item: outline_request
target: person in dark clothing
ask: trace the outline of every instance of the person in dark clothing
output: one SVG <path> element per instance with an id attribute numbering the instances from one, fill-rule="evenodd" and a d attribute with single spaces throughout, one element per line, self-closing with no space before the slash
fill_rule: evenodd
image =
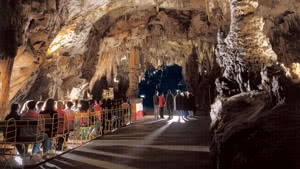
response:
<path id="1" fill-rule="evenodd" d="M 18 120 L 20 120 L 20 116 L 18 114 L 20 107 L 20 105 L 16 103 L 13 103 L 11 106 L 10 112 L 9 113 L 5 118 L 5 120 L 13 119 Z M 23 154 L 23 150 L 24 152 L 22 145 L 18 144 L 17 143 L 16 147 L 19 154 Z M 2 134 L 6 135 L 5 133 Z M 17 135 L 18 137 L 18 132 Z M 13 129 L 15 129 L 14 127 Z M 4 130 L 3 132 L 5 132 Z"/>
<path id="2" fill-rule="evenodd" d="M 20 116 L 18 114 L 19 108 L 20 110 L 20 105 L 16 103 L 15 103 L 11 105 L 10 113 L 5 117 L 5 120 L 8 120 L 12 118 L 16 120 L 20 120 Z"/>
<path id="3" fill-rule="evenodd" d="M 55 110 L 55 103 L 53 99 L 49 98 L 50 99 L 47 99 L 44 105 L 44 110 L 40 112 L 40 114 L 42 117 L 49 118 L 53 118 L 56 113 L 57 115 L 57 112 Z M 58 132 L 53 130 L 52 129 L 54 124 L 47 123 L 45 124 L 46 134 L 47 134 L 49 139 L 48 140 L 48 145 L 49 149 L 47 150 L 50 150 L 52 146 L 52 141 L 50 139 L 56 135 L 54 134 Z M 56 119 L 54 119 L 54 123 L 56 124 L 58 123 L 58 119 L 56 115 Z"/>
<path id="4" fill-rule="evenodd" d="M 43 107 L 44 103 L 43 101 L 38 101 L 36 105 L 36 112 L 39 113 L 41 112 Z"/>
<path id="5" fill-rule="evenodd" d="M 174 104 L 174 97 L 170 90 L 168 90 L 168 93 L 166 99 L 166 106 L 169 117 L 169 119 L 173 118 Z"/>
<path id="6" fill-rule="evenodd" d="M 107 99 L 106 104 L 106 108 L 108 109 L 112 109 L 113 104 L 112 106 L 112 100 L 111 99 Z"/>
<path id="7" fill-rule="evenodd" d="M 90 112 L 94 112 L 95 110 L 93 108 L 95 104 L 95 100 L 89 100 L 88 102 L 89 104 L 89 108 Z"/>
<path id="8" fill-rule="evenodd" d="M 104 99 L 103 98 L 102 103 L 100 106 L 105 109 L 106 109 L 106 99 Z"/>
<path id="9" fill-rule="evenodd" d="M 183 97 L 181 93 L 179 91 L 175 97 L 175 108 L 179 116 L 179 121 L 182 115 L 183 109 Z"/>
<path id="10" fill-rule="evenodd" d="M 195 113 L 196 109 L 195 102 L 195 97 L 194 96 L 190 91 L 189 96 L 189 101 L 188 102 L 190 106 L 189 107 L 189 111 L 192 113 L 189 113 L 193 116 Z"/>
<path id="11" fill-rule="evenodd" d="M 189 108 L 190 105 L 188 101 L 189 101 L 188 92 L 184 92 L 183 101 L 183 114 L 186 119 L 187 117 L 187 116 Z"/>
<path id="12" fill-rule="evenodd" d="M 155 91 L 155 93 L 153 97 L 154 111 L 154 117 L 157 121 L 158 118 L 159 110 L 159 100 L 158 91 Z"/>
<path id="13" fill-rule="evenodd" d="M 57 113 L 55 110 L 55 101 L 52 99 L 47 99 L 44 106 L 45 107 L 44 110 L 39 113 L 42 114 L 47 114 L 51 116 L 49 117 L 53 117 L 55 113 L 56 115 Z"/>

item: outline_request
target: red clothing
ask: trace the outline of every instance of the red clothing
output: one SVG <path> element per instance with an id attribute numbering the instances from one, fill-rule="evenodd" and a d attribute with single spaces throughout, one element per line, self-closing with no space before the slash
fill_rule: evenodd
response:
<path id="1" fill-rule="evenodd" d="M 163 96 L 159 96 L 159 107 L 164 107 L 165 103 L 165 98 Z"/>
<path id="2" fill-rule="evenodd" d="M 31 118 L 38 119 L 40 116 L 41 115 L 36 112 L 29 112 L 25 113 L 22 117 L 22 119 L 25 118 L 26 119 Z"/>
<path id="3" fill-rule="evenodd" d="M 94 111 L 100 111 L 101 109 L 100 105 L 98 104 L 97 104 L 93 106 Z"/>
<path id="4" fill-rule="evenodd" d="M 122 108 L 128 108 L 129 106 L 129 104 L 128 103 L 124 103 L 120 106 L 122 106 Z"/>
<path id="5" fill-rule="evenodd" d="M 88 120 L 89 120 L 87 116 L 83 116 L 85 117 L 81 116 L 79 120 L 79 124 L 82 126 L 88 126 Z M 87 112 L 79 112 L 79 114 L 84 114 L 89 115 L 89 111 Z"/>
<path id="6" fill-rule="evenodd" d="M 75 114 L 73 110 L 70 108 L 68 108 L 64 110 L 67 115 L 68 119 L 68 122 L 69 130 L 73 130 L 74 128 L 74 118 Z"/>
<path id="7" fill-rule="evenodd" d="M 67 115 L 64 111 L 58 108 L 56 111 L 57 111 L 58 116 L 59 120 L 58 125 L 58 131 L 59 133 L 63 133 L 64 131 L 68 130 L 68 126 Z M 64 118 L 63 119 L 63 120 L 60 119 Z"/>

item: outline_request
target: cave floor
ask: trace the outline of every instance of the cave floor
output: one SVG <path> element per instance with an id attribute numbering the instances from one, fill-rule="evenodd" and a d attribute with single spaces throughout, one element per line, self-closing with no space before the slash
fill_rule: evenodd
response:
<path id="1" fill-rule="evenodd" d="M 202 117 L 191 117 L 187 120 L 182 120 L 179 122 L 174 116 L 174 120 L 169 121 L 165 120 L 154 121 L 149 119 L 139 122 L 118 130 L 110 135 L 106 135 L 74 150 L 45 163 L 37 168 L 42 169 L 48 168 L 51 169 L 55 168 L 60 169 L 81 169 L 85 168 L 92 169 L 173 169 L 203 169 L 210 168 L 209 147 L 209 132 L 208 134 L 209 119 Z"/>

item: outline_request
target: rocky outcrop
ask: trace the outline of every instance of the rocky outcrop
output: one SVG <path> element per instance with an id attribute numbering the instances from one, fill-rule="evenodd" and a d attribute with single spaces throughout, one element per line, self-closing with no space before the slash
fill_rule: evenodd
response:
<path id="1" fill-rule="evenodd" d="M 299 75 L 298 58 L 297 54 L 300 50 L 297 46 L 297 41 L 293 40 L 293 36 L 298 36 L 299 28 L 296 23 L 299 13 L 299 9 L 291 4 L 300 3 L 292 0 L 288 1 L 263 1 L 229 0 L 231 15 L 231 19 L 230 29 L 228 33 L 221 28 L 218 34 L 218 43 L 216 51 L 217 61 L 221 68 L 222 75 L 216 81 L 216 87 L 218 94 L 216 101 L 211 107 L 210 115 L 212 120 L 211 127 L 212 140 L 211 151 L 214 158 L 215 168 L 221 169 L 256 168 L 299 168 L 300 165 L 298 161 L 300 154 L 298 151 L 299 133 L 298 128 L 300 123 L 299 108 L 299 104 L 300 100 L 295 93 L 299 93 Z"/>
<path id="2" fill-rule="evenodd" d="M 214 158 L 215 167 L 220 169 L 251 168 L 256 168 L 260 169 L 267 168 L 299 168 L 300 164 L 297 159 L 300 157 L 298 142 L 300 141 L 298 128 L 300 123 L 299 108 L 300 99 L 295 95 L 300 91 L 299 84 L 294 83 L 290 78 L 286 77 L 284 69 L 279 65 L 266 68 L 262 73 L 262 82 L 264 90 L 241 93 L 228 98 L 221 98 L 212 105 L 211 118 L 212 118 L 211 129 L 213 136 L 211 151 Z"/>
<path id="3" fill-rule="evenodd" d="M 134 48 L 139 48 L 138 65 L 134 65 L 134 73 L 136 77 L 129 90 L 137 92 L 137 86 L 148 66 L 158 67 L 163 64 L 177 64 L 184 67 L 184 74 L 195 73 L 200 75 L 210 71 L 215 66 L 214 49 L 216 39 L 217 25 L 209 23 L 205 7 L 198 1 L 161 1 L 157 2 L 147 1 L 143 2 L 135 1 L 122 2 L 112 1 L 85 1 L 67 0 L 56 2 L 51 0 L 42 2 L 37 1 L 27 2 L 22 4 L 28 15 L 23 14 L 24 25 L 22 29 L 24 33 L 22 42 L 17 58 L 22 58 L 32 63 L 20 68 L 19 62 L 15 67 L 13 72 L 19 72 L 26 69 L 27 73 L 23 75 L 26 80 L 20 80 L 20 73 L 13 73 L 13 81 L 11 93 L 12 102 L 18 101 L 22 102 L 27 99 L 45 99 L 49 97 L 64 99 L 71 94 L 73 89 L 81 89 L 88 90 L 84 86 L 89 83 L 90 91 L 98 91 L 94 88 L 102 88 L 107 85 L 115 88 L 122 96 L 126 95 L 127 87 L 130 81 L 129 77 L 130 67 L 130 51 Z M 191 69 L 189 59 L 195 47 L 196 62 Z M 189 85 L 192 90 L 197 90 L 198 81 L 194 79 L 193 84 Z M 101 79 L 106 79 L 106 85 L 99 86 Z M 99 95 L 99 92 L 93 94 Z"/>

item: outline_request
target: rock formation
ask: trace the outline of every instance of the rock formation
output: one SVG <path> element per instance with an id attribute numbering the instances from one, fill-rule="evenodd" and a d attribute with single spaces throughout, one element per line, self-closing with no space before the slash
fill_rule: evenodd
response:
<path id="1" fill-rule="evenodd" d="M 297 144 L 299 132 L 297 128 L 299 125 L 299 104 L 300 100 L 296 95 L 299 91 L 298 60 L 297 51 L 297 41 L 289 42 L 292 38 L 288 35 L 298 36 L 299 32 L 299 28 L 296 23 L 299 13 L 299 8 L 289 5 L 295 3 L 300 5 L 297 1 L 269 3 L 265 1 L 228 0 L 230 7 L 231 15 L 231 19 L 230 29 L 227 35 L 225 31 L 219 31 L 218 36 L 218 43 L 216 51 L 217 61 L 221 68 L 222 75 L 216 81 L 218 96 L 210 112 L 212 121 L 211 126 L 212 141 L 211 152 L 214 159 L 215 168 L 222 169 L 255 168 L 299 168 L 300 165 L 297 159 L 300 157 L 299 148 Z"/>
<path id="2" fill-rule="evenodd" d="M 18 50 L 17 62 L 31 62 L 31 64 L 15 65 L 13 72 L 20 72 L 24 70 L 24 74 L 13 73 L 10 94 L 11 102 L 17 101 L 22 102 L 27 99 L 45 99 L 49 97 L 64 99 L 72 93 L 73 89 L 81 89 L 88 84 L 91 91 L 96 91 L 95 84 L 100 84 L 101 79 L 106 79 L 108 86 L 114 87 L 117 91 L 134 97 L 136 93 L 138 84 L 148 66 L 158 67 L 164 64 L 166 65 L 177 64 L 184 67 L 184 72 L 197 73 L 197 78 L 204 74 L 209 74 L 216 65 L 214 51 L 216 40 L 217 25 L 209 23 L 205 5 L 196 0 L 188 2 L 182 1 L 156 1 L 152 0 L 146 1 L 89 1 L 65 0 L 61 1 L 47 0 L 45 1 L 22 1 L 22 6 L 24 10 L 21 15 L 24 24 L 20 29 L 23 33 L 23 39 Z M 138 49 L 135 62 L 130 65 L 131 51 Z M 193 83 L 189 83 L 190 89 L 197 90 L 199 80 L 195 79 Z M 117 89 L 121 84 L 125 86 L 129 85 L 129 89 L 124 91 Z M 205 102 L 199 98 L 199 102 L 209 108 Z M 186 75 L 187 82 L 194 77 Z M 191 56 L 194 57 L 195 62 L 191 61 Z M 191 62 L 196 64 L 189 66 Z M 104 87 L 97 85 L 97 88 Z M 214 84 L 212 79 L 210 84 Z"/>

